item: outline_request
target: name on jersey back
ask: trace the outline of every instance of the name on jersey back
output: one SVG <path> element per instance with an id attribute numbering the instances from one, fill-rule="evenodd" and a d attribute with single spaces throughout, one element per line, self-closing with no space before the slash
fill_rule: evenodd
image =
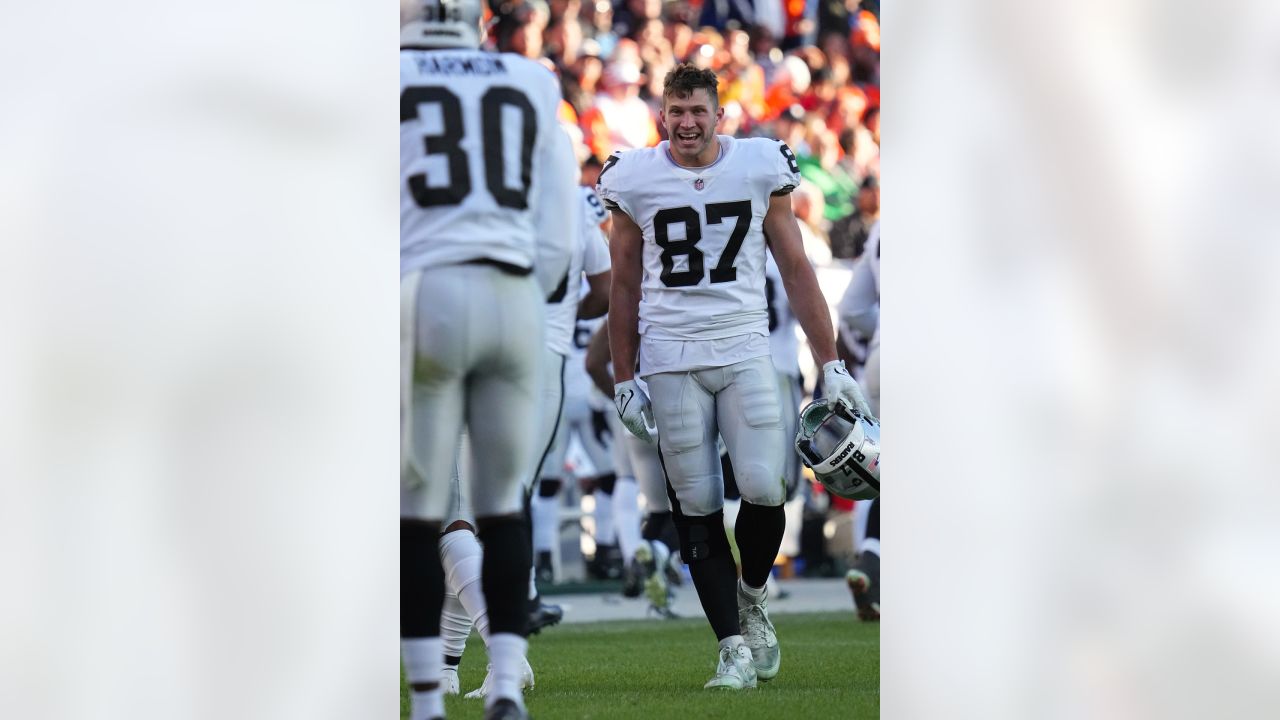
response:
<path id="1" fill-rule="evenodd" d="M 507 74 L 508 70 L 500 57 L 453 56 L 434 53 L 430 55 L 416 57 L 415 60 L 418 71 L 424 74 L 487 76 L 502 74 Z"/>

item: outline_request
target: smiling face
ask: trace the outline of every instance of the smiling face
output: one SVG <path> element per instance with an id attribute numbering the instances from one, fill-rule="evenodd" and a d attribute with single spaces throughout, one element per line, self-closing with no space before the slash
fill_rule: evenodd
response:
<path id="1" fill-rule="evenodd" d="M 716 158 L 719 148 L 715 135 L 715 130 L 724 112 L 718 103 L 718 97 L 704 88 L 695 88 L 682 96 L 676 93 L 665 95 L 660 117 L 668 135 L 672 156 L 680 165 L 697 167 L 711 164 Z"/>

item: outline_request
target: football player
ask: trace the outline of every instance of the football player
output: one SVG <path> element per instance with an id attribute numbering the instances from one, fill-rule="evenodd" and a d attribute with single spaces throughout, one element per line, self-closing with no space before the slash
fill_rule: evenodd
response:
<path id="1" fill-rule="evenodd" d="M 672 520 L 672 513 L 658 451 L 653 445 L 624 430 L 617 412 L 612 412 L 609 420 L 614 433 L 613 460 L 619 487 L 633 486 L 629 509 L 623 506 L 620 499 L 614 505 L 620 537 L 622 527 L 634 525 L 636 539 L 629 545 L 632 549 L 627 558 L 629 570 L 624 588 L 624 595 L 635 598 L 643 590 L 653 611 L 660 617 L 675 618 L 670 608 L 671 595 L 670 586 L 682 584 L 683 576 L 680 570 L 679 543 Z M 595 386 L 602 393 L 612 390 L 614 385 L 606 324 L 591 338 L 585 358 L 585 368 Z M 645 502 L 644 524 L 639 523 L 639 499 Z"/>
<path id="2" fill-rule="evenodd" d="M 602 433 L 589 402 L 582 361 L 590 329 L 583 330 L 607 311 L 610 277 L 609 248 L 599 225 L 607 219 L 607 213 L 591 187 L 581 187 L 583 257 L 578 266 L 572 291 L 564 301 L 552 308 L 548 322 L 550 331 L 555 337 L 556 351 L 564 367 L 561 383 L 563 390 L 563 411 L 558 420 L 550 446 L 540 465 L 535 495 L 531 500 L 535 565 L 540 581 L 550 581 L 553 576 L 551 559 L 559 528 L 559 493 L 563 483 L 564 461 L 571 434 L 578 436 L 593 465 L 598 484 L 612 474 L 607 433 Z"/>
<path id="3" fill-rule="evenodd" d="M 578 222 L 575 162 L 569 142 L 556 121 L 561 93 L 553 75 L 539 64 L 516 56 L 481 52 L 481 0 L 401 0 L 401 310 L 402 314 L 401 643 L 405 672 L 411 689 L 411 720 L 443 717 L 441 617 L 445 581 L 438 544 L 450 493 L 449 479 L 464 421 L 473 446 L 471 493 L 478 534 L 487 549 L 482 561 L 481 583 L 489 617 L 489 650 L 494 682 L 486 701 L 486 718 L 526 718 L 520 686 L 526 657 L 527 589 L 531 555 L 521 493 L 536 455 L 545 301 L 566 275 Z"/>
<path id="4" fill-rule="evenodd" d="M 616 376 L 615 403 L 625 428 L 642 438 L 656 439 L 668 481 L 681 549 L 706 615 L 719 643 L 717 671 L 705 687 L 739 689 L 773 678 L 779 672 L 781 652 L 767 609 L 766 584 L 783 535 L 785 487 L 782 478 L 790 438 L 786 439 L 775 369 L 770 358 L 764 272 L 766 251 L 773 254 L 794 313 L 822 369 L 826 393 L 860 412 L 870 413 L 862 393 L 836 356 L 832 319 L 807 258 L 788 194 L 801 182 L 795 156 L 786 144 L 766 138 L 738 139 L 713 133 L 721 116 L 715 73 L 682 63 L 665 77 L 660 117 L 669 139 L 656 146 L 611 155 L 598 179 L 598 191 L 613 215 L 610 341 Z M 743 575 L 739 582 L 722 521 L 723 490 L 716 447 L 717 433 L 723 438 L 733 462 L 743 502 L 736 525 Z M 652 401 L 636 381 L 637 374 L 647 381 Z"/>
<path id="5" fill-rule="evenodd" d="M 864 376 L 869 403 L 873 412 L 879 413 L 880 386 L 879 329 L 880 271 L 880 226 L 878 220 L 871 230 L 862 256 L 855 266 L 849 286 L 842 299 L 839 308 L 842 323 L 871 338 Z M 858 557 L 854 567 L 847 572 L 846 581 L 852 593 L 857 614 L 863 621 L 878 621 L 880 616 L 879 589 L 880 544 L 879 497 L 871 501 L 858 501 L 855 507 L 853 531 Z"/>

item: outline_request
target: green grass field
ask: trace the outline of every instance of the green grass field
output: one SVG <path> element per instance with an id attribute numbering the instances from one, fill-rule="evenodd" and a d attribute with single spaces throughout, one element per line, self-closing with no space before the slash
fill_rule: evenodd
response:
<path id="1" fill-rule="evenodd" d="M 544 719 L 641 720 L 721 718 L 739 720 L 755 718 L 837 718 L 848 720 L 879 717 L 879 626 L 857 622 L 852 612 L 777 615 L 773 617 L 783 651 L 780 676 L 752 691 L 704 691 L 701 686 L 714 672 L 716 642 L 705 619 L 595 623 L 554 627 L 531 639 L 530 660 L 536 675 L 536 687 L 525 694 L 531 717 Z M 463 693 L 478 687 L 485 671 L 484 649 L 478 638 L 472 635 L 460 671 Z M 448 717 L 456 719 L 483 717 L 483 702 L 466 700 L 459 696 L 446 699 Z M 408 718 L 407 689 L 402 685 L 402 718 Z"/>

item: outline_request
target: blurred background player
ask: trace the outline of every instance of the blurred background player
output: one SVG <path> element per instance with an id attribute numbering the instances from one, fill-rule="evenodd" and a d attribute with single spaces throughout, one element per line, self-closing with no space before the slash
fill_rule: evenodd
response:
<path id="1" fill-rule="evenodd" d="M 599 226 L 607 217 L 602 203 L 591 188 L 580 187 L 582 258 L 567 280 L 574 289 L 549 312 L 549 332 L 555 336 L 556 350 L 564 369 L 558 380 L 563 388 L 563 406 L 549 447 L 540 464 L 536 491 L 531 501 L 534 555 L 538 581 L 548 583 L 554 580 L 554 545 L 558 542 L 560 517 L 559 494 L 563 485 L 565 457 L 571 435 L 576 435 L 587 453 L 596 473 L 596 482 L 603 483 L 612 472 L 608 440 L 604 433 L 603 414 L 593 412 L 588 400 L 589 383 L 584 383 L 585 372 L 582 368 L 586 339 L 581 333 L 582 324 L 603 315 L 608 307 L 610 264 L 607 242 Z"/>
<path id="2" fill-rule="evenodd" d="M 635 486 L 637 493 L 629 500 L 630 508 L 624 508 L 620 501 L 614 503 L 616 524 L 620 527 L 634 525 L 639 535 L 626 559 L 627 569 L 623 592 L 626 597 L 638 597 L 642 591 L 649 601 L 650 609 L 660 616 L 670 618 L 675 617 L 671 610 L 672 587 L 683 584 L 678 536 L 673 519 L 660 457 L 656 446 L 626 431 L 615 411 L 608 418 L 614 434 L 613 455 L 618 484 Z M 591 338 L 585 360 L 586 370 L 595 386 L 602 394 L 614 387 L 607 323 Z M 644 505 L 643 522 L 639 508 L 642 501 Z M 636 381 L 643 388 L 643 380 Z"/>
<path id="3" fill-rule="evenodd" d="M 855 331 L 871 338 L 863 378 L 872 412 L 878 414 L 880 397 L 879 326 L 880 279 L 880 227 L 878 221 L 871 228 L 864 253 L 856 265 L 848 288 L 840 303 L 841 322 Z M 879 590 L 880 533 L 879 512 L 880 497 L 870 501 L 857 501 L 853 525 L 854 547 L 858 553 L 855 566 L 846 573 L 846 581 L 854 598 L 855 607 L 859 617 L 865 621 L 877 621 L 880 615 Z"/>
<path id="4" fill-rule="evenodd" d="M 481 566 L 481 585 L 487 608 L 493 687 L 486 701 L 486 718 L 526 718 L 521 687 L 526 652 L 527 588 L 531 557 L 521 493 L 535 455 L 545 300 L 566 275 L 578 222 L 575 165 L 571 147 L 556 120 L 561 95 L 553 76 L 539 64 L 511 55 L 480 52 L 482 10 L 479 0 L 401 0 L 401 310 L 402 316 L 401 651 L 411 695 L 411 720 L 443 717 L 441 618 L 445 584 L 439 542 L 450 493 L 450 478 L 464 421 L 473 445 L 471 494 L 478 533 L 486 547 Z"/>

